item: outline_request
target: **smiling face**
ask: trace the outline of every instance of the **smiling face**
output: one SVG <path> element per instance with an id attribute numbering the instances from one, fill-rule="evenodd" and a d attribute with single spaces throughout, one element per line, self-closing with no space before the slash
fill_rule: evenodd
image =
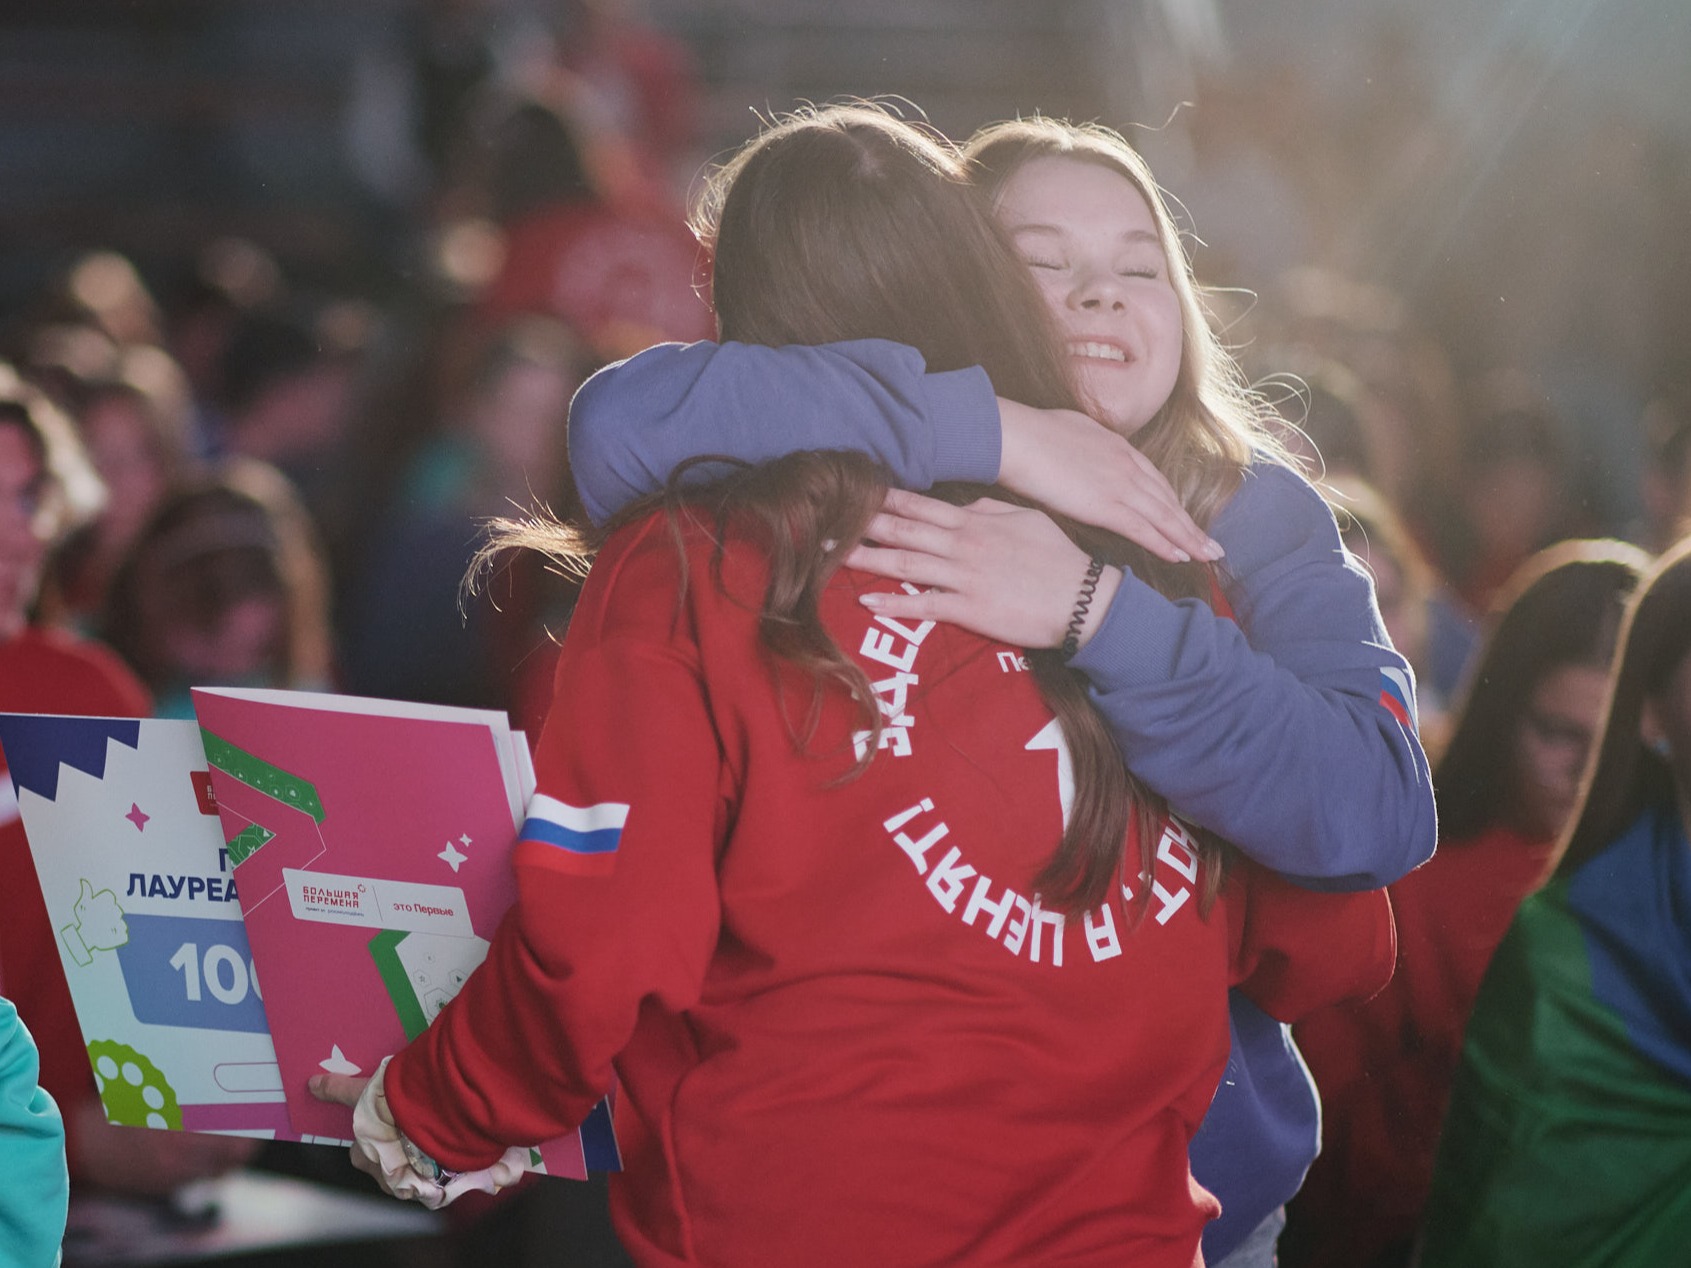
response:
<path id="1" fill-rule="evenodd" d="M 1144 197 L 1126 176 L 1099 163 L 1047 155 L 1022 164 L 1003 184 L 997 210 L 1067 339 L 1076 384 L 1100 419 L 1122 435 L 1132 436 L 1168 402 L 1180 370 L 1183 343 L 1181 310 L 1154 216 Z"/>

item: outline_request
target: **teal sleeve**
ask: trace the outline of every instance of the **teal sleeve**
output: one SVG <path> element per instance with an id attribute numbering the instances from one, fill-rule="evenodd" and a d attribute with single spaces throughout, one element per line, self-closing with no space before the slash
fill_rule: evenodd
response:
<path id="1" fill-rule="evenodd" d="M 62 1118 L 51 1097 L 39 1085 L 38 1058 L 33 1040 L 10 1002 L 0 997 L 0 1174 L 6 1178 L 0 1186 L 0 1260 L 21 1265 L 46 1265 L 55 1263 L 66 1225 L 69 1188 Z"/>

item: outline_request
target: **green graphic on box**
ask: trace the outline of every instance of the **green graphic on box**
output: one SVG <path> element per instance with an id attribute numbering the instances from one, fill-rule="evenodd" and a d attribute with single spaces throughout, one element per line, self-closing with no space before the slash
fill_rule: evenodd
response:
<path id="1" fill-rule="evenodd" d="M 88 1045 L 89 1057 L 108 1122 L 118 1125 L 182 1130 L 182 1115 L 175 1090 L 151 1060 L 134 1048 L 113 1040 L 99 1040 Z"/>
<path id="2" fill-rule="evenodd" d="M 243 862 L 277 834 L 259 824 L 254 823 L 249 825 L 228 842 L 226 847 L 230 866 L 236 866 Z"/>
<path id="3" fill-rule="evenodd" d="M 243 784 L 280 803 L 302 811 L 321 826 L 326 813 L 317 792 L 312 784 L 302 778 L 273 765 L 227 741 L 202 726 L 201 733 L 207 760 L 211 767 L 222 771 Z"/>
<path id="4" fill-rule="evenodd" d="M 436 1018 L 486 956 L 490 943 L 479 937 L 462 937 L 387 929 L 374 935 L 368 945 L 385 989 L 392 1002 L 408 1041 L 415 1041 Z"/>

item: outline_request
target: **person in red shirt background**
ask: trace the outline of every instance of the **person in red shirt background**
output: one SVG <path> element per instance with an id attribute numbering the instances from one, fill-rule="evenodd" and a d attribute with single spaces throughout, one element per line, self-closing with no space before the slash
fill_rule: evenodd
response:
<path id="1" fill-rule="evenodd" d="M 1616 541 L 1569 541 L 1540 552 L 1519 569 L 1500 595 L 1495 626 L 1472 672 L 1449 744 L 1433 772 L 1442 840 L 1433 859 L 1388 888 L 1399 932 L 1397 968 L 1389 986 L 1372 1000 L 1322 1010 L 1297 1025 L 1295 1035 L 1323 1095 L 1325 1144 L 1291 1212 L 1281 1254 L 1288 1268 L 1395 1268 L 1405 1263 L 1427 1198 L 1437 1143 L 1468 1020 L 1481 979 L 1521 900 L 1542 882 L 1557 840 L 1577 803 L 1582 773 L 1606 703 L 1608 675 L 1625 604 L 1650 561 L 1641 549 Z"/>
<path id="2" fill-rule="evenodd" d="M 0 711 L 143 717 L 152 709 L 148 693 L 119 659 L 103 646 L 31 622 L 42 573 L 51 548 L 98 510 L 104 492 L 68 420 L 7 364 L 0 363 Z M 0 985 L 36 1039 L 41 1057 L 41 1083 L 63 1109 L 72 1180 L 162 1196 L 189 1179 L 219 1173 L 249 1158 L 257 1142 L 224 1137 L 111 1128 L 105 1122 L 12 789 L 0 753 L 0 874 L 10 878 L 0 891 Z"/>

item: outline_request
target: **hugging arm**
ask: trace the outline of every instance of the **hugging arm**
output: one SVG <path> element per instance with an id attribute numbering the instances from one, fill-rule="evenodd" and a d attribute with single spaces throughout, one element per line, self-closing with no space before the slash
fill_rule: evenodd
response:
<path id="1" fill-rule="evenodd" d="M 1332 515 L 1313 488 L 1285 467 L 1257 465 L 1210 528 L 1226 552 L 1227 593 L 1245 630 L 1194 601 L 1173 602 L 1128 573 L 1073 665 L 1084 674 L 1130 768 L 1184 815 L 1218 832 L 1259 862 L 1321 888 L 1367 888 L 1388 883 L 1431 856 L 1436 833 L 1428 762 L 1413 729 L 1413 680 L 1380 625 L 1368 577 L 1343 550 Z M 849 448 L 869 453 L 887 465 L 896 484 L 919 488 L 940 479 L 1004 479 L 989 467 L 1015 457 L 1009 438 L 997 449 L 998 404 L 979 370 L 927 376 L 915 350 L 878 340 L 822 347 L 770 349 L 736 344 L 661 345 L 599 373 L 578 394 L 571 413 L 571 452 L 585 504 L 596 520 L 663 484 L 674 465 L 700 452 L 756 460 L 798 448 Z M 1122 531 L 1094 508 L 1068 513 Z M 1088 423 L 1087 435 L 1120 438 Z"/>
<path id="2" fill-rule="evenodd" d="M 868 454 L 887 468 L 898 485 L 924 489 L 943 479 L 989 483 L 998 477 L 1001 453 L 997 402 L 986 374 L 978 367 L 930 375 L 916 349 L 887 341 L 862 340 L 817 347 L 771 347 L 737 343 L 660 344 L 597 372 L 579 390 L 570 408 L 569 445 L 571 465 L 584 506 L 595 523 L 602 523 L 631 501 L 662 488 L 675 468 L 696 455 L 718 455 L 755 463 L 807 449 L 845 448 Z"/>
<path id="3" fill-rule="evenodd" d="M 680 463 L 707 454 L 755 463 L 802 450 L 847 449 L 876 458 L 896 487 L 924 490 L 941 481 L 994 482 L 1083 522 L 1110 529 L 1166 559 L 1215 558 L 1219 550 L 1190 517 L 1160 471 L 1126 440 L 1076 411 L 1034 408 L 996 397 L 984 372 L 976 367 L 930 374 L 916 349 L 883 340 L 860 340 L 817 347 L 695 343 L 658 345 L 592 376 L 571 403 L 570 458 L 584 506 L 595 523 L 602 523 L 626 503 L 661 488 Z"/>
<path id="4" fill-rule="evenodd" d="M 1211 527 L 1228 551 L 1225 588 L 1238 622 L 1221 618 L 1197 600 L 1171 601 L 1127 573 L 1094 637 L 1071 662 L 1087 678 L 1129 767 L 1183 814 L 1221 834 L 1257 861 L 1316 889 L 1367 889 L 1390 883 L 1431 856 L 1437 837 L 1429 764 L 1415 732 L 1413 676 L 1383 630 L 1367 572 L 1342 547 L 1332 513 L 1309 483 L 1282 466 L 1258 465 Z"/>

